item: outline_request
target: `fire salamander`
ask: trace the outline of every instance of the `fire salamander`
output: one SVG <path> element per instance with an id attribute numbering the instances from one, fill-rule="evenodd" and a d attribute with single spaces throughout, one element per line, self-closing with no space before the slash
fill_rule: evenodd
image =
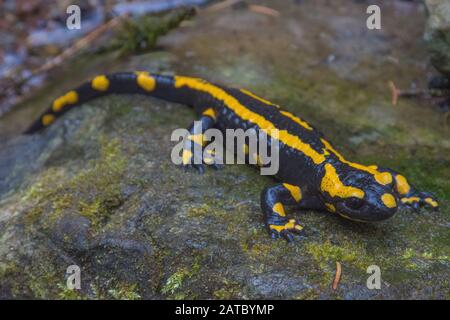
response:
<path id="1" fill-rule="evenodd" d="M 206 130 L 213 127 L 223 130 L 228 129 L 253 129 L 269 133 L 271 129 L 278 129 L 279 155 L 279 170 L 276 178 L 281 182 L 263 189 L 261 197 L 261 204 L 268 230 L 273 238 L 282 237 L 289 241 L 293 240 L 293 234 L 302 231 L 303 227 L 293 219 L 288 219 L 284 206 L 293 205 L 303 209 L 322 210 L 337 214 L 348 219 L 366 222 L 379 221 L 391 217 L 400 207 L 417 209 L 422 206 L 437 208 L 439 203 L 431 194 L 419 191 L 410 184 L 404 176 L 390 169 L 372 165 L 368 166 L 346 160 L 322 134 L 307 122 L 288 111 L 244 89 L 236 89 L 214 84 L 198 78 L 153 74 L 146 72 L 126 72 L 97 76 L 90 81 L 54 100 L 51 106 L 26 132 L 30 134 L 49 126 L 59 117 L 73 108 L 95 98 L 109 94 L 145 94 L 172 102 L 193 106 L 199 115 L 203 130 L 200 135 L 194 133 L 193 124 L 189 129 L 192 146 L 197 143 L 205 147 L 205 142 L 202 138 L 202 133 Z M 215 166 L 214 162 L 205 158 L 203 164 L 193 164 L 193 153 L 188 148 L 183 150 L 183 164 L 203 171 L 206 165 Z"/>

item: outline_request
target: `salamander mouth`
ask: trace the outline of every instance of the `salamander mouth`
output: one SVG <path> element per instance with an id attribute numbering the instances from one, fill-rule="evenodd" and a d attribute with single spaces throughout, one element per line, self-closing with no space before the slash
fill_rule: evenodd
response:
<path id="1" fill-rule="evenodd" d="M 346 207 L 343 203 L 336 203 L 336 210 L 339 215 L 347 219 L 360 222 L 373 222 L 382 221 L 387 219 L 393 216 L 396 212 L 398 208 L 388 208 L 384 209 L 375 208 L 371 208 L 366 205 L 357 210 Z"/>

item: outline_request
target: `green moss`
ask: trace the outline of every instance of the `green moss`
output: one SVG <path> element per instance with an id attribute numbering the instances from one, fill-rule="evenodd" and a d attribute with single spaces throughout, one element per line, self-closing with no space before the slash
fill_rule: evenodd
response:
<path id="1" fill-rule="evenodd" d="M 209 213 L 215 211 L 207 204 L 203 204 L 198 207 L 193 207 L 189 208 L 187 214 L 189 218 L 199 218 L 203 217 Z"/>
<path id="2" fill-rule="evenodd" d="M 56 296 L 58 291 L 57 285 L 60 280 L 59 276 L 52 265 L 47 263 L 51 262 L 51 257 L 44 257 L 39 261 L 31 265 L 25 269 L 24 276 L 26 280 L 26 283 L 34 298 L 41 299 L 50 299 Z"/>
<path id="3" fill-rule="evenodd" d="M 134 284 L 119 284 L 116 288 L 108 290 L 109 295 L 114 299 L 123 300 L 137 300 L 141 299 L 141 297 L 136 291 L 136 287 L 138 287 Z"/>
<path id="4" fill-rule="evenodd" d="M 86 300 L 87 298 L 80 293 L 79 290 L 73 289 L 69 289 L 66 285 L 62 283 L 58 283 L 57 286 L 60 290 L 58 294 L 58 298 L 62 300 Z"/>
<path id="5" fill-rule="evenodd" d="M 317 300 L 319 297 L 320 296 L 318 292 L 314 289 L 311 288 L 304 291 L 304 292 L 299 295 L 295 297 L 295 299 L 300 300 Z"/>
<path id="6" fill-rule="evenodd" d="M 239 295 L 241 291 L 241 287 L 240 287 L 239 283 L 235 282 L 236 281 L 231 281 L 224 279 L 223 282 L 224 287 L 220 289 L 213 292 L 213 295 L 215 299 L 227 300 L 231 299 L 235 299 L 239 298 Z"/>
<path id="7" fill-rule="evenodd" d="M 262 238 L 261 240 L 253 244 L 250 244 L 246 241 L 241 241 L 241 248 L 250 258 L 258 260 L 262 260 L 276 256 L 280 253 L 280 249 L 286 249 L 279 247 L 277 242 L 270 243 L 264 242 Z M 265 231 L 262 237 L 267 237 L 267 233 Z"/>
<path id="8" fill-rule="evenodd" d="M 34 207 L 30 209 L 24 214 L 24 221 L 25 225 L 30 226 L 36 223 L 39 219 L 43 213 L 44 209 L 41 207 Z"/>
<path id="9" fill-rule="evenodd" d="M 311 254 L 314 259 L 319 265 L 323 269 L 327 269 L 327 265 L 329 261 L 338 262 L 344 262 L 355 266 L 359 268 L 364 269 L 369 265 L 367 259 L 365 255 L 365 251 L 362 247 L 355 244 L 347 244 L 338 246 L 333 244 L 329 241 L 327 241 L 322 244 L 314 243 L 310 243 L 306 244 L 306 249 L 309 254 Z"/>
<path id="10" fill-rule="evenodd" d="M 178 300 L 185 299 L 189 297 L 187 293 L 181 291 L 183 285 L 186 280 L 191 278 L 197 274 L 200 270 L 201 266 L 200 265 L 200 258 L 197 258 L 194 263 L 190 268 L 182 267 L 180 268 L 168 278 L 165 284 L 161 289 L 161 293 L 168 296 L 169 298 Z"/>
<path id="11" fill-rule="evenodd" d="M 109 141 L 105 138 L 100 138 L 99 142 L 100 148 L 100 154 L 98 159 L 92 160 L 86 165 L 87 168 L 69 179 L 62 171 L 50 168 L 40 177 L 39 181 L 30 187 L 23 196 L 23 200 L 31 204 L 31 208 L 24 214 L 24 222 L 28 226 L 43 217 L 44 228 L 51 226 L 66 210 L 71 210 L 80 214 L 91 220 L 93 227 L 97 228 L 105 221 L 115 208 L 119 207 L 123 201 L 120 187 L 123 175 L 126 168 L 126 158 L 122 155 L 118 139 Z"/>
<path id="12" fill-rule="evenodd" d="M 167 294 L 172 295 L 181 287 L 184 281 L 190 274 L 189 270 L 185 268 L 181 268 L 167 279 L 165 286 L 163 287 L 161 291 L 163 294 Z"/>
<path id="13" fill-rule="evenodd" d="M 145 15 L 135 19 L 136 20 L 125 20 L 121 29 L 117 34 L 116 38 L 111 41 L 111 45 L 106 49 L 113 50 L 118 50 L 121 55 L 144 52 L 154 48 L 159 37 L 167 33 L 171 30 L 176 28 L 183 21 L 190 18 L 195 14 L 195 10 L 191 8 L 180 8 L 169 12 L 151 16 Z"/>
<path id="14" fill-rule="evenodd" d="M 437 256 L 430 252 L 424 251 L 426 252 L 419 252 L 411 248 L 407 248 L 401 257 L 402 263 L 407 269 L 412 270 L 417 270 L 421 268 L 419 262 L 424 261 L 429 263 L 432 262 L 440 262 L 445 263 L 445 262 L 449 263 L 450 261 L 449 257 L 446 255 L 441 255 Z"/>

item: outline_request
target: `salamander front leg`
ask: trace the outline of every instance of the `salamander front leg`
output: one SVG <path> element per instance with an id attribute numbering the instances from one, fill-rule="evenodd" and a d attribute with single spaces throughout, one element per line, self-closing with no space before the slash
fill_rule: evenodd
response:
<path id="1" fill-rule="evenodd" d="M 185 140 L 182 157 L 183 165 L 186 169 L 192 167 L 196 169 L 201 173 L 203 173 L 205 169 L 205 163 L 218 170 L 219 166 L 214 160 L 216 156 L 210 152 L 203 152 L 207 142 L 204 135 L 205 131 L 215 126 L 216 122 L 216 114 L 213 108 L 209 108 L 204 111 L 201 117 L 190 126 L 188 135 Z"/>
<path id="2" fill-rule="evenodd" d="M 419 191 L 412 185 L 409 182 L 404 176 L 390 169 L 381 167 L 377 169 L 383 172 L 383 170 L 391 173 L 394 179 L 394 191 L 398 197 L 401 207 L 407 208 L 411 208 L 417 211 L 421 206 L 426 206 L 433 209 L 438 209 L 439 205 L 436 198 L 429 192 Z"/>
<path id="3" fill-rule="evenodd" d="M 261 205 L 263 212 L 265 215 L 265 221 L 272 238 L 278 238 L 281 236 L 290 242 L 294 239 L 293 233 L 300 233 L 304 227 L 296 223 L 295 219 L 287 219 L 285 212 L 284 205 L 293 205 L 298 204 L 302 196 L 301 191 L 299 187 L 287 184 L 277 184 L 264 189 L 261 196 Z"/>

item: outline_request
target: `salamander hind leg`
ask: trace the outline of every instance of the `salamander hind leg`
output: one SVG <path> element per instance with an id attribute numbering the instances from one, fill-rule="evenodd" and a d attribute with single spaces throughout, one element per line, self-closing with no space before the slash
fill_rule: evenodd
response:
<path id="1" fill-rule="evenodd" d="M 202 112 L 201 118 L 197 120 L 188 128 L 189 133 L 185 140 L 182 156 L 182 163 L 185 168 L 195 168 L 202 174 L 205 170 L 205 165 L 208 165 L 218 170 L 221 166 L 218 160 L 218 155 L 214 154 L 214 149 L 207 148 L 208 143 L 205 139 L 205 131 L 215 126 L 216 122 L 216 114 L 213 108 L 208 108 Z"/>

